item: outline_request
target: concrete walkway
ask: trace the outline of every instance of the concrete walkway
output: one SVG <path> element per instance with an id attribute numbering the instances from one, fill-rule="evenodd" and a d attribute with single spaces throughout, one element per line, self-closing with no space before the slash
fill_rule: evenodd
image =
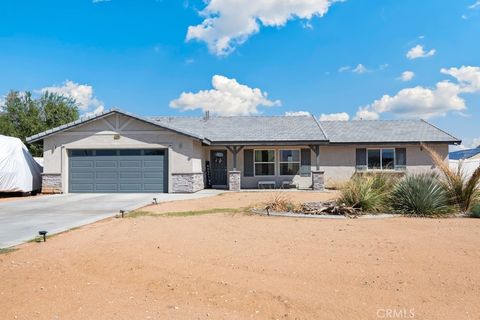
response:
<path id="1" fill-rule="evenodd" d="M 5 202 L 0 202 L 0 248 L 10 247 L 31 240 L 37 236 L 39 230 L 47 230 L 49 235 L 57 233 L 73 228 L 114 216 L 121 210 L 133 210 L 152 203 L 153 198 L 156 197 L 158 202 L 193 199 L 213 196 L 223 192 L 218 190 L 204 190 L 193 194 L 74 194 L 43 196 L 36 198 L 28 198 Z"/>

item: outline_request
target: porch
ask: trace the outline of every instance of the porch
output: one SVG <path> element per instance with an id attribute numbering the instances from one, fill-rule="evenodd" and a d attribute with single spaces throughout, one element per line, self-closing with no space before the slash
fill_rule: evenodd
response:
<path id="1" fill-rule="evenodd" d="M 282 189 L 313 190 L 320 191 L 324 190 L 324 173 L 320 169 L 320 144 L 312 144 L 308 145 L 300 144 L 264 144 L 260 145 L 236 144 L 226 144 L 222 145 L 204 146 L 203 155 L 204 160 L 202 165 L 205 171 L 205 188 L 224 189 L 234 191 L 258 189 Z"/>

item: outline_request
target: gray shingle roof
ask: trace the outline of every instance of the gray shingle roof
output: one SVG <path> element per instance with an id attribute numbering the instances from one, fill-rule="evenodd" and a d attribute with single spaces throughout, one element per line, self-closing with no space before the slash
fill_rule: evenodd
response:
<path id="1" fill-rule="evenodd" d="M 429 123 L 423 120 L 354 120 L 352 121 L 321 121 L 320 123 L 331 143 L 372 143 L 395 142 L 439 142 L 460 143 L 460 140 Z"/>
<path id="2" fill-rule="evenodd" d="M 461 141 L 446 132 L 423 120 L 398 120 L 388 121 L 382 120 L 370 121 L 366 120 L 350 121 L 327 121 L 319 122 L 312 116 L 248 116 L 212 117 L 206 120 L 200 117 L 141 117 L 115 109 L 90 117 L 81 119 L 46 131 L 27 138 L 27 142 L 33 142 L 41 140 L 48 136 L 97 119 L 115 112 L 127 116 L 198 139 L 207 144 L 214 143 L 273 143 L 277 142 L 284 143 L 293 143 L 297 142 L 312 143 L 326 142 L 335 143 L 386 143 L 433 142 L 460 143 Z"/>
<path id="3" fill-rule="evenodd" d="M 256 142 L 295 141 L 318 142 L 327 140 L 323 132 L 315 118 L 311 116 L 237 116 L 233 117 L 212 117 L 207 120 L 202 118 L 180 117 L 151 117 L 152 120 L 162 124 L 184 129 L 202 136 L 213 142 Z"/>

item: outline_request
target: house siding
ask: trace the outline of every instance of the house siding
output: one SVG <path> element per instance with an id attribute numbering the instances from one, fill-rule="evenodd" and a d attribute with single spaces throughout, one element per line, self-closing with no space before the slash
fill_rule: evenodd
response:
<path id="1" fill-rule="evenodd" d="M 325 182 L 327 187 L 335 187 L 342 183 L 349 180 L 356 171 L 356 148 L 406 148 L 407 156 L 406 172 L 423 172 L 432 169 L 433 163 L 427 152 L 421 149 L 420 144 L 391 144 L 353 145 L 328 145 L 320 147 L 320 164 L 321 168 L 325 173 Z M 448 144 L 431 144 L 429 145 L 445 159 L 448 159 Z"/>
<path id="2" fill-rule="evenodd" d="M 169 163 L 169 186 L 168 190 L 173 191 L 171 174 L 201 172 L 202 153 L 201 143 L 192 138 L 127 117 L 120 115 L 111 115 L 105 118 L 44 138 L 44 174 L 61 174 L 61 186 L 64 193 L 68 192 L 68 149 L 109 149 L 142 148 L 163 148 L 168 149 Z M 120 139 L 113 139 L 116 134 L 120 134 Z"/>

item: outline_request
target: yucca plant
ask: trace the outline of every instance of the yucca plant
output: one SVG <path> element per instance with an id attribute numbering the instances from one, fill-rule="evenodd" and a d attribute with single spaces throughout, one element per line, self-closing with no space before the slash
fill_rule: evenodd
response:
<path id="1" fill-rule="evenodd" d="M 410 215 L 421 216 L 436 216 L 445 214 L 451 211 L 448 201 L 448 196 L 447 192 L 442 185 L 436 173 L 422 173 L 418 174 L 409 174 L 397 182 L 389 197 L 390 205 L 394 212 Z"/>
<path id="2" fill-rule="evenodd" d="M 449 165 L 436 151 L 424 144 L 422 144 L 422 148 L 425 149 L 432 159 L 436 167 L 441 171 L 443 178 L 443 187 L 447 190 L 449 198 L 451 204 L 455 205 L 461 212 L 469 212 L 473 204 L 480 200 L 479 184 L 480 180 L 480 166 L 476 169 L 470 177 L 467 177 L 462 167 L 462 162 L 460 161 L 456 170 L 451 169 Z"/>
<path id="3" fill-rule="evenodd" d="M 354 175 L 343 187 L 338 202 L 367 212 L 378 212 L 384 209 L 385 200 L 386 200 L 389 188 L 392 182 L 390 178 L 381 174 L 375 174 L 363 175 Z"/>
<path id="4" fill-rule="evenodd" d="M 473 205 L 470 213 L 470 217 L 475 218 L 480 218 L 480 203 L 477 203 Z"/>

